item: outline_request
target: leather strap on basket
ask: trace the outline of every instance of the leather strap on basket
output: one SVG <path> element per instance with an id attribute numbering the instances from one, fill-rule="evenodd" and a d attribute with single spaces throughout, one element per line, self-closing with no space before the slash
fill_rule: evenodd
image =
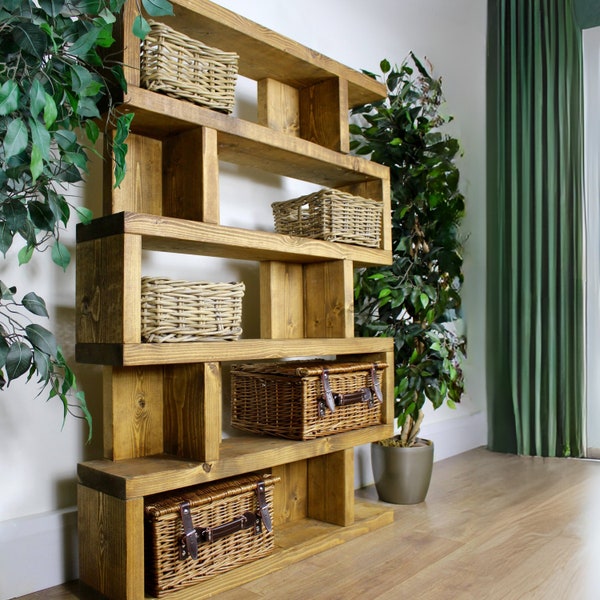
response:
<path id="1" fill-rule="evenodd" d="M 247 512 L 227 523 L 214 527 L 194 528 L 192 523 L 190 503 L 186 501 L 179 506 L 184 530 L 184 534 L 181 539 L 180 558 L 185 560 L 188 556 L 196 560 L 198 557 L 198 543 L 211 543 L 242 530 L 253 529 L 255 534 L 259 534 L 263 523 L 267 531 L 272 531 L 272 524 L 266 499 L 266 490 L 264 481 L 260 481 L 255 488 L 258 507 L 256 512 Z"/>
<path id="2" fill-rule="evenodd" d="M 380 385 L 377 376 L 376 365 L 371 365 L 370 371 L 372 384 L 372 388 L 362 388 L 358 390 L 344 394 L 334 393 L 331 389 L 328 370 L 324 368 L 321 376 L 324 398 L 319 399 L 318 404 L 319 416 L 324 417 L 326 413 L 326 406 L 333 413 L 336 406 L 344 406 L 357 403 L 366 403 L 370 409 L 373 407 L 374 401 L 383 402 L 383 397 Z"/>

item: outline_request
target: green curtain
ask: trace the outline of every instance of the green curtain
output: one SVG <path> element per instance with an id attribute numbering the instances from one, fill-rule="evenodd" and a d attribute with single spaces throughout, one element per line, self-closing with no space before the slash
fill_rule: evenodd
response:
<path id="1" fill-rule="evenodd" d="M 487 194 L 488 250 L 487 313 L 489 447 L 493 450 L 543 456 L 581 456 L 583 451 L 584 397 L 584 364 L 582 222 L 583 134 L 582 50 L 581 31 L 574 19 L 571 0 L 488 0 L 488 187 Z"/>

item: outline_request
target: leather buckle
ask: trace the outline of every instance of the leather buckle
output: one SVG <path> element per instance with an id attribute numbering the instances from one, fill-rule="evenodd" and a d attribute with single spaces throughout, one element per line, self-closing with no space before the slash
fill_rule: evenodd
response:
<path id="1" fill-rule="evenodd" d="M 188 500 L 180 505 L 180 513 L 184 530 L 184 534 L 180 550 L 180 558 L 183 559 L 190 555 L 195 561 L 198 557 L 198 543 L 196 531 L 193 525 L 191 514 L 191 508 Z"/>

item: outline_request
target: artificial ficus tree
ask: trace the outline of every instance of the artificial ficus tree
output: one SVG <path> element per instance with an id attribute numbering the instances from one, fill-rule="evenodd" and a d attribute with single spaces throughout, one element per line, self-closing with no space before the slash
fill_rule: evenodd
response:
<path id="1" fill-rule="evenodd" d="M 0 192 L 0 251 L 6 259 L 10 247 L 17 246 L 18 265 L 27 265 L 36 251 L 47 251 L 58 268 L 66 269 L 72 257 L 61 236 L 75 214 L 82 223 L 93 218 L 88 208 L 71 205 L 68 198 L 71 187 L 84 181 L 91 153 L 103 126 L 117 128 L 112 143 L 117 186 L 125 175 L 126 140 L 134 114 L 119 114 L 111 92 L 113 81 L 124 92 L 126 87 L 121 64 L 111 62 L 109 49 L 114 43 L 113 28 L 126 0 L 3 0 L 0 6 Z M 86 404 L 84 392 L 78 388 L 75 374 L 66 361 L 54 334 L 34 319 L 49 317 L 45 301 L 32 290 L 18 298 L 16 287 L 0 281 L 0 389 L 4 389 L 14 380 L 23 376 L 37 381 L 50 398 L 57 397 L 61 400 L 65 416 L 72 411 L 87 420 L 91 437 L 91 417 Z M 172 15 L 172 5 L 166 0 L 141 0 L 133 32 L 143 38 L 149 29 L 142 8 L 151 16 Z"/>
<path id="2" fill-rule="evenodd" d="M 435 78 L 413 54 L 401 66 L 392 68 L 387 59 L 380 63 L 388 94 L 385 100 L 355 109 L 351 133 L 351 147 L 354 152 L 390 167 L 392 239 L 393 263 L 389 265 L 357 270 L 355 280 L 355 318 L 357 335 L 394 337 L 395 366 L 395 415 L 399 426 L 404 428 L 398 442 L 403 446 L 413 443 L 422 419 L 424 405 L 428 400 L 436 409 L 445 402 L 452 408 L 460 399 L 465 385 L 461 366 L 466 340 L 454 328 L 460 315 L 463 258 L 458 226 L 465 209 L 464 198 L 459 189 L 459 172 L 455 162 L 459 152 L 458 141 L 444 132 L 443 127 L 451 120 L 439 111 L 443 100 L 441 79 Z"/>

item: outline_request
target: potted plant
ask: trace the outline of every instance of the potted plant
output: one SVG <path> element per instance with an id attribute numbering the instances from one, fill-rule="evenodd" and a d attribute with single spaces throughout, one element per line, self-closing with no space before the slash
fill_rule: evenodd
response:
<path id="1" fill-rule="evenodd" d="M 356 334 L 360 336 L 388 336 L 394 338 L 395 384 L 395 417 L 401 434 L 372 446 L 372 460 L 376 485 L 381 499 L 398 503 L 422 502 L 427 492 L 433 461 L 433 443 L 418 437 L 424 406 L 428 401 L 435 410 L 445 403 L 452 409 L 460 399 L 465 385 L 461 365 L 465 347 L 465 337 L 458 332 L 461 287 L 463 280 L 459 224 L 464 212 L 464 198 L 458 188 L 459 174 L 455 161 L 459 151 L 458 141 L 441 130 L 452 119 L 439 113 L 443 99 L 441 79 L 433 77 L 428 68 L 412 54 L 401 66 L 392 68 L 386 59 L 380 65 L 388 92 L 387 99 L 354 110 L 351 128 L 351 147 L 354 152 L 390 167 L 393 263 L 389 265 L 357 270 L 355 277 L 355 314 Z M 384 472 L 388 454 L 400 456 L 388 482 Z M 425 464 L 416 468 L 408 456 L 414 456 Z M 415 482 L 420 472 L 425 476 L 422 483 Z"/>
<path id="2" fill-rule="evenodd" d="M 0 191 L 0 251 L 6 259 L 10 248 L 18 245 L 17 264 L 26 265 L 36 251 L 48 250 L 53 262 L 65 270 L 72 257 L 60 237 L 75 212 L 83 223 L 92 219 L 89 209 L 72 205 L 68 200 L 70 187 L 84 180 L 90 153 L 100 134 L 101 111 L 103 122 L 118 130 L 112 143 L 117 186 L 125 174 L 126 139 L 133 114 L 115 115 L 110 81 L 116 81 L 119 88 L 126 89 L 121 65 L 110 59 L 108 49 L 113 43 L 113 26 L 126 0 L 39 0 L 35 2 L 4 0 L 0 6 Z M 34 290 L 18 297 L 16 286 L 0 281 L 0 390 L 7 388 L 13 380 L 25 376 L 29 382 L 33 377 L 50 398 L 59 397 L 66 417 L 71 411 L 87 420 L 91 437 L 91 418 L 85 399 L 53 333 L 35 320 L 39 317 L 49 317 L 45 301 Z M 166 0 L 141 0 L 141 4 L 151 16 L 172 14 L 172 5 Z M 141 13 L 134 22 L 134 33 L 143 38 L 150 28 Z"/>

